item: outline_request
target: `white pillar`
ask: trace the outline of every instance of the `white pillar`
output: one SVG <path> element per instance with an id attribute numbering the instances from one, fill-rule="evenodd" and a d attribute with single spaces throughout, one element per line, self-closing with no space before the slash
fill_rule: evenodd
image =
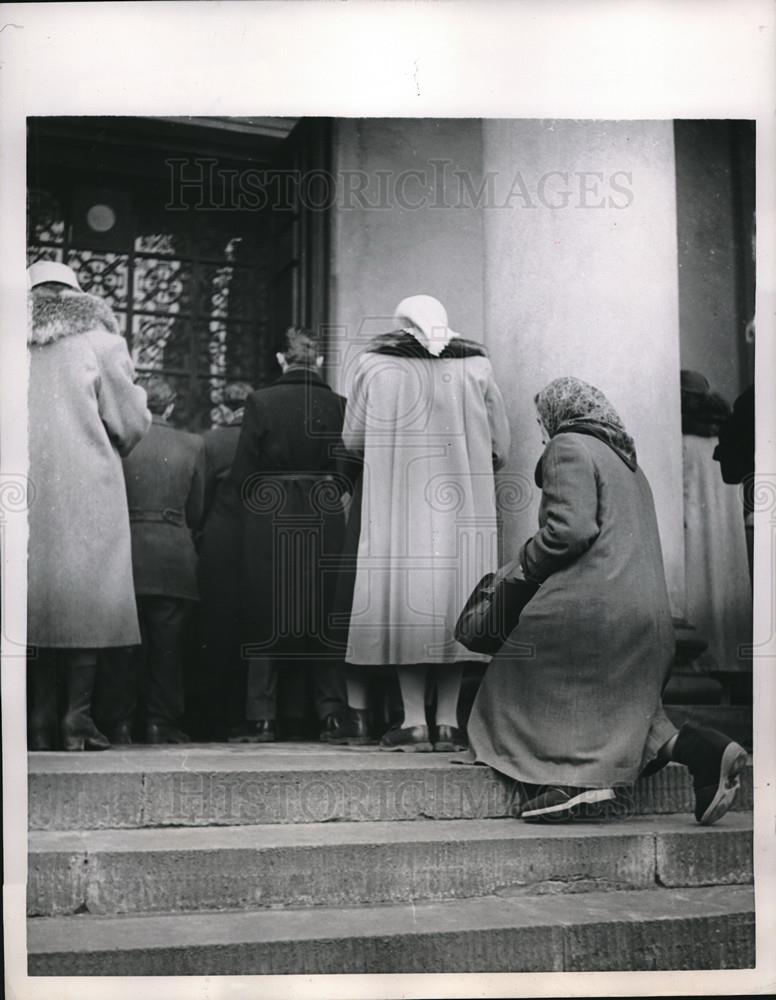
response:
<path id="1" fill-rule="evenodd" d="M 610 398 L 636 442 L 638 457 L 654 492 L 673 613 L 684 611 L 684 567 L 679 370 L 678 281 L 674 152 L 672 122 L 491 121 L 483 122 L 483 171 L 494 172 L 495 204 L 485 210 L 485 284 L 486 340 L 509 411 L 514 436 L 509 473 L 530 478 L 542 448 L 533 405 L 534 394 L 555 377 L 573 374 L 599 387 Z M 536 527 L 538 492 L 532 489 L 528 503 L 514 503 L 505 518 L 506 555 L 511 556 Z"/>

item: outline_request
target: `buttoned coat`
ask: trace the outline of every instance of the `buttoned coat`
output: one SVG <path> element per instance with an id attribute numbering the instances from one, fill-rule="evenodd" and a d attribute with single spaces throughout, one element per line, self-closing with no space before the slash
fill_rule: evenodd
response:
<path id="1" fill-rule="evenodd" d="M 203 513 L 205 473 L 205 445 L 200 436 L 175 428 L 155 416 L 150 431 L 124 461 L 124 466 L 131 530 L 134 585 L 136 594 L 165 596 L 191 600 L 198 600 L 196 573 L 197 559 L 192 534 L 199 529 Z"/>
<path id="2" fill-rule="evenodd" d="M 31 292 L 31 321 L 28 334 L 30 366 L 28 390 L 29 475 L 30 483 L 28 585 L 28 643 L 47 648 L 101 648 L 132 645 L 140 642 L 132 575 L 130 530 L 121 456 L 129 454 L 152 423 L 144 390 L 135 384 L 132 360 L 110 308 L 100 298 L 70 290 L 54 298 Z"/>

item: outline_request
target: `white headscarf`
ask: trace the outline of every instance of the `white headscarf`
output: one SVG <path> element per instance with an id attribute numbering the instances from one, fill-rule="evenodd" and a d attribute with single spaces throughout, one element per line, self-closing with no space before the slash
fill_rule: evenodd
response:
<path id="1" fill-rule="evenodd" d="M 403 329 L 415 336 L 432 355 L 439 356 L 452 338 L 459 335 L 449 328 L 446 309 L 436 298 L 426 295 L 417 295 L 402 299 L 395 311 L 395 321 L 401 325 Z M 416 334 L 419 329 L 424 336 L 425 342 Z"/>

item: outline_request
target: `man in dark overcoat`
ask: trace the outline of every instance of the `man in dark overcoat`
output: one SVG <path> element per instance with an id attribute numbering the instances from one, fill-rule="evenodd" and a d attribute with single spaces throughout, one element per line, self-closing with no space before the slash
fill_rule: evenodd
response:
<path id="1" fill-rule="evenodd" d="M 153 420 L 148 435 L 124 462 L 132 545 L 133 574 L 142 641 L 139 677 L 144 710 L 146 743 L 186 743 L 189 737 L 178 728 L 184 707 L 182 648 L 184 628 L 198 597 L 195 548 L 192 534 L 200 528 L 204 499 L 205 447 L 201 437 L 175 428 L 168 423 L 175 403 L 175 393 L 165 380 L 155 376 L 145 384 Z M 131 683 L 124 697 L 123 711 L 113 729 L 114 742 L 129 742 L 136 701 L 136 685 Z"/>
<path id="2" fill-rule="evenodd" d="M 320 738 L 327 742 L 338 731 L 347 705 L 340 651 L 330 636 L 330 619 L 345 525 L 342 495 L 347 489 L 337 471 L 341 453 L 341 432 L 346 400 L 332 391 L 320 376 L 323 359 L 317 337 L 310 331 L 288 329 L 277 356 L 283 375 L 271 385 L 254 393 L 248 398 L 237 452 L 226 483 L 229 503 L 240 524 L 241 607 L 246 645 L 242 651 L 248 663 L 243 733 L 246 740 L 269 742 L 277 737 L 278 687 L 286 690 L 282 702 L 286 738 L 297 738 L 303 734 L 305 675 L 312 677 Z"/>

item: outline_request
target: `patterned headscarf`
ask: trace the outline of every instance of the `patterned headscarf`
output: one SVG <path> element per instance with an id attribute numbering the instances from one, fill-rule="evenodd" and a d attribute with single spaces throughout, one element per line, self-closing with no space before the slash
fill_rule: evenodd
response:
<path id="1" fill-rule="evenodd" d="M 604 394 L 598 389 L 579 379 L 572 377 L 563 377 L 555 380 L 545 387 L 536 397 L 536 406 L 550 439 L 559 433 L 572 432 L 587 434 L 597 437 L 615 450 L 632 469 L 636 469 L 637 461 L 634 443 L 624 426 L 621 419 Z"/>

